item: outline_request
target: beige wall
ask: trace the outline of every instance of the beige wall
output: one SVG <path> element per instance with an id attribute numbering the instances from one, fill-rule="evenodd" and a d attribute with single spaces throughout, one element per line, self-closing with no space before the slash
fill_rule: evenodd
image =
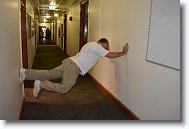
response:
<path id="1" fill-rule="evenodd" d="M 0 119 L 13 120 L 14 120 L 18 119 L 21 108 L 21 104 L 23 99 L 23 87 L 19 86 L 19 69 L 21 66 L 21 52 L 20 31 L 20 26 L 19 21 L 20 17 L 19 15 L 18 0 L 2 0 L 0 6 L 0 18 L 1 16 L 0 25 L 0 37 L 1 41 L 0 44 L 1 48 L 0 53 L 0 74 L 1 72 L 0 79 Z"/>
<path id="2" fill-rule="evenodd" d="M 35 46 L 35 35 L 29 38 L 29 35 L 27 35 L 27 42 L 28 56 L 28 68 L 32 68 L 33 63 L 35 56 L 36 51 Z M 34 20 L 34 11 L 30 2 L 30 0 L 26 0 L 26 11 Z M 27 23 L 27 32 L 29 30 L 28 25 L 28 20 Z M 29 34 L 28 32 L 27 34 Z"/>
<path id="3" fill-rule="evenodd" d="M 67 54 L 70 56 L 72 56 L 79 52 L 79 37 L 80 31 L 79 33 L 80 27 L 80 4 L 78 4 L 76 5 L 69 10 L 67 17 Z M 69 21 L 69 17 L 72 16 L 72 21 Z"/>
<path id="4" fill-rule="evenodd" d="M 144 120 L 180 120 L 180 72 L 157 65 L 150 63 L 145 61 L 146 57 L 147 43 L 149 22 L 150 10 L 150 0 L 119 0 L 115 2 L 115 0 L 90 0 L 89 32 L 89 41 L 97 41 L 101 37 L 105 37 L 109 39 L 112 52 L 113 51 L 121 51 L 122 47 L 125 42 L 129 42 L 130 48 L 129 52 L 127 56 L 116 59 L 109 59 L 105 58 L 101 59 L 95 67 L 91 70 L 90 74 L 95 78 L 123 103 L 141 119 Z"/>

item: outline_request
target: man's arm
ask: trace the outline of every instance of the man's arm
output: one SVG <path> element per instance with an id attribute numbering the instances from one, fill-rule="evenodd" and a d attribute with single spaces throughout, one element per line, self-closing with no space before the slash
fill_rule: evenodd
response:
<path id="1" fill-rule="evenodd" d="M 123 45 L 123 51 L 121 52 L 109 52 L 106 56 L 106 57 L 111 58 L 115 58 L 123 56 L 127 54 L 129 47 L 127 42 L 124 47 Z"/>

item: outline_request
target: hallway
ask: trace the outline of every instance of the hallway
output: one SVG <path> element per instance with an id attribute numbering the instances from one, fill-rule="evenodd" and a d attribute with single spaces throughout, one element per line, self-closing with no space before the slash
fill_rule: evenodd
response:
<path id="1" fill-rule="evenodd" d="M 87 0 L 2 0 L 0 6 L 0 13 L 1 17 L 0 24 L 0 40 L 1 38 L 0 63 L 0 119 L 9 120 L 89 120 L 144 120 L 157 121 L 161 120 L 178 121 L 182 118 L 181 94 L 182 88 L 181 89 L 182 80 L 181 76 L 182 72 L 180 59 L 182 52 L 180 52 L 182 46 L 180 42 L 180 16 L 182 11 L 178 0 L 169 0 L 165 1 L 161 0 Z M 94 62 L 90 61 L 92 57 L 86 58 L 84 63 L 80 66 L 80 70 L 87 69 L 88 74 L 85 77 L 79 76 L 76 86 L 67 94 L 61 94 L 44 91 L 40 92 L 38 99 L 34 98 L 32 91 L 34 86 L 32 81 L 25 85 L 20 85 L 20 68 L 31 69 L 51 69 L 59 65 L 64 58 L 75 56 L 85 44 L 96 43 L 103 38 L 108 40 L 109 47 L 102 43 L 100 49 L 104 48 L 107 50 L 99 60 L 90 66 L 90 72 L 84 64 L 88 65 Z M 126 52 L 123 48 L 127 42 L 130 50 Z M 112 54 L 118 53 L 116 58 L 110 58 Z M 47 39 L 48 42 L 39 42 L 43 39 Z M 49 28 L 51 35 L 46 36 Z M 58 79 L 52 81 L 59 82 L 62 80 Z M 88 53 L 86 57 L 92 53 Z M 156 13 L 162 13 L 157 15 Z"/>
<path id="2" fill-rule="evenodd" d="M 107 100 L 86 75 L 85 77 L 80 76 L 76 84 L 72 90 L 67 94 L 61 94 L 45 91 L 40 92 L 39 97 L 34 99 L 33 94 L 33 84 L 31 83 L 29 87 L 25 88 L 25 93 L 26 95 L 23 110 L 23 114 L 21 118 L 23 120 L 127 120 L 123 113 L 118 110 L 111 102 Z M 67 57 L 57 46 L 41 45 L 38 47 L 36 55 L 33 66 L 34 69 L 50 69 L 59 65 L 63 59 Z M 60 79 L 53 81 L 59 82 L 62 80 Z"/>

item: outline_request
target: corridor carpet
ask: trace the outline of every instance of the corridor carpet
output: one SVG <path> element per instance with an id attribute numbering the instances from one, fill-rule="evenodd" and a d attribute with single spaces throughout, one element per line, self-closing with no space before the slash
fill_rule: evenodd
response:
<path id="1" fill-rule="evenodd" d="M 43 37 L 43 41 L 39 41 L 39 44 L 37 45 L 55 45 L 57 44 L 53 43 L 53 41 L 46 41 L 45 37 L 44 39 Z"/>
<path id="2" fill-rule="evenodd" d="M 23 114 L 21 118 L 23 120 L 125 120 L 129 119 L 103 95 L 90 80 L 87 76 L 79 76 L 76 84 L 71 90 L 68 94 L 62 94 L 51 92 L 45 91 L 41 91 L 38 98 L 34 98 L 32 93 L 33 89 L 33 83 L 31 82 L 29 86 L 25 90 L 26 95 L 24 104 L 23 109 Z M 42 46 L 38 46 L 36 57 L 33 65 L 33 69 L 50 69 L 55 67 L 61 64 L 62 60 L 68 57 L 56 46 Z M 61 78 L 56 80 L 52 80 L 55 82 L 61 82 Z"/>

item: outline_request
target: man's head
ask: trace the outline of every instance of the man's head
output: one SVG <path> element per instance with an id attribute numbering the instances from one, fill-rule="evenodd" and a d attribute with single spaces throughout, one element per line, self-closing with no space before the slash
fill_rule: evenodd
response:
<path id="1" fill-rule="evenodd" d="M 101 38 L 98 42 L 103 48 L 109 51 L 109 43 L 107 39 L 105 38 Z"/>

